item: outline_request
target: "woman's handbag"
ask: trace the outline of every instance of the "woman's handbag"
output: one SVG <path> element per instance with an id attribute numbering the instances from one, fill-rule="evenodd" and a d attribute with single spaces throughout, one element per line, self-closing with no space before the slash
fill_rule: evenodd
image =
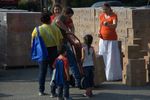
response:
<path id="1" fill-rule="evenodd" d="M 31 53 L 31 57 L 33 61 L 39 61 L 37 62 L 45 60 L 48 58 L 48 52 L 43 40 L 41 36 L 40 35 L 39 29 L 40 28 L 36 27 L 37 32 L 37 36 L 35 37 L 34 38 L 32 44 Z"/>

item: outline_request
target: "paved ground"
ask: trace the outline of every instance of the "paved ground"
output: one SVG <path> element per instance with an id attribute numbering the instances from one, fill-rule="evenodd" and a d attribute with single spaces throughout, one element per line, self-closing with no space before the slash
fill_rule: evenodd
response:
<path id="1" fill-rule="evenodd" d="M 37 95 L 38 93 L 38 91 L 37 86 L 38 88 L 37 79 L 37 75 L 38 71 L 37 68 L 26 68 L 24 69 L 18 69 L 0 70 L 0 100 L 56 100 L 56 98 L 51 98 L 50 99 L 49 94 L 45 96 L 41 96 L 41 97 Z M 94 97 L 90 98 L 90 100 L 150 100 L 150 85 L 145 86 L 141 87 L 129 87 L 124 85 L 120 82 L 104 82 L 100 87 L 95 89 L 94 92 Z M 71 88 L 70 91 L 73 98 L 73 100 L 88 100 L 89 98 L 84 97 L 81 95 L 85 92 L 82 90 L 80 90 L 76 88 Z M 46 93 L 49 93 L 49 80 L 47 77 L 46 88 Z"/>

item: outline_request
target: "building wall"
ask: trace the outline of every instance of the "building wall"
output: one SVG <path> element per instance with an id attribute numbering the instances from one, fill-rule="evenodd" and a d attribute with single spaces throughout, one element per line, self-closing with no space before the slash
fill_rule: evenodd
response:
<path id="1" fill-rule="evenodd" d="M 150 66 L 149 62 L 150 58 L 150 9 L 138 8 L 125 8 L 119 7 L 121 8 L 113 8 L 113 10 L 118 16 L 118 21 L 117 32 L 119 41 L 121 41 L 121 50 L 124 56 L 123 58 L 121 54 L 121 57 L 123 61 L 123 81 L 125 84 L 132 85 L 143 85 L 149 80 L 150 72 L 149 74 Z M 1 66 L 26 66 L 31 65 L 33 64 L 30 59 L 30 45 L 31 33 L 34 27 L 41 24 L 40 21 L 40 13 L 19 11 L 18 12 L 14 12 L 2 11 L 0 15 L 0 21 L 1 19 L 0 26 L 0 62 Z M 83 36 L 88 33 L 90 33 L 93 35 L 94 39 L 93 45 L 94 45 L 96 51 L 98 51 L 98 46 L 99 40 L 98 36 L 99 24 L 99 18 L 98 20 L 99 15 L 102 11 L 101 8 L 97 9 L 91 8 L 75 8 L 73 9 L 75 13 L 73 19 L 75 27 L 75 33 L 77 37 L 81 40 L 81 43 L 83 40 Z M 138 78 L 138 83 L 137 81 Z"/>

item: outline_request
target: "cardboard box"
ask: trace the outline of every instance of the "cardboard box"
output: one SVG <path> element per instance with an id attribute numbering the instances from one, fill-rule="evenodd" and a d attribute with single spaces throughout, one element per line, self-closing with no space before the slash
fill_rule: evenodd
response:
<path id="1" fill-rule="evenodd" d="M 95 86 L 97 86 L 102 85 L 100 84 L 106 80 L 105 71 L 105 65 L 103 59 L 103 57 L 98 55 L 96 57 L 96 64 L 94 72 L 94 78 Z"/>

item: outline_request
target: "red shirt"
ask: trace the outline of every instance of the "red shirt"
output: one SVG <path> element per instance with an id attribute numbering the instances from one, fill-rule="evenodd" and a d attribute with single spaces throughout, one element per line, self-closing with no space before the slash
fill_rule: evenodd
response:
<path id="1" fill-rule="evenodd" d="M 116 28 L 115 30 L 115 28 L 111 28 L 107 26 L 102 25 L 104 24 L 102 23 L 107 22 L 110 24 L 113 24 L 113 21 L 114 19 L 117 20 L 117 16 L 114 12 L 113 14 L 114 15 L 112 15 L 108 18 L 106 20 L 105 15 L 105 13 L 103 13 L 99 16 L 100 22 L 100 28 L 99 33 L 101 34 L 102 38 L 102 39 L 107 40 L 117 40 Z"/>
<path id="2" fill-rule="evenodd" d="M 66 69 L 69 73 L 69 62 L 67 58 L 68 57 L 61 56 L 59 59 L 59 56 L 56 60 L 58 59 L 62 60 L 64 65 L 63 64 L 64 70 L 63 69 L 64 72 L 64 79 L 67 80 L 67 76 L 65 72 Z M 55 60 L 54 65 L 55 65 L 55 61 L 56 62 Z"/>
<path id="3" fill-rule="evenodd" d="M 51 21 L 52 23 L 55 18 L 54 14 L 53 16 L 52 14 L 50 17 L 50 23 Z"/>
<path id="4" fill-rule="evenodd" d="M 70 28 L 72 27 L 73 22 L 71 18 L 70 18 L 65 21 L 65 25 Z"/>

